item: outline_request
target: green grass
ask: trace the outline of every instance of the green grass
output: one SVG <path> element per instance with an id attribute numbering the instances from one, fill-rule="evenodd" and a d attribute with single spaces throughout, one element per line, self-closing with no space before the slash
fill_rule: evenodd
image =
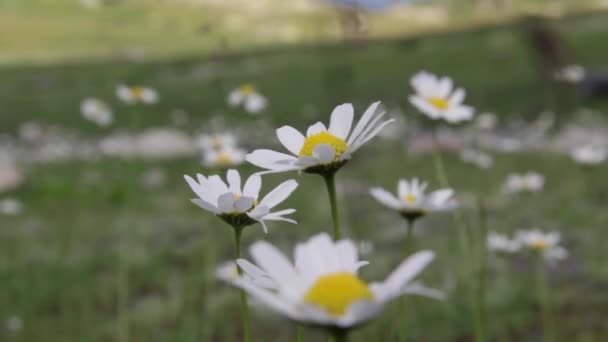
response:
<path id="1" fill-rule="evenodd" d="M 24 330 L 16 336 L 0 329 L 0 339 L 14 341 L 113 341 L 118 340 L 119 245 L 127 246 L 129 333 L 132 341 L 234 341 L 240 336 L 237 292 L 214 279 L 216 263 L 232 258 L 230 228 L 188 202 L 191 194 L 181 176 L 202 171 L 196 160 L 161 162 L 103 160 L 27 166 L 29 184 L 12 195 L 26 203 L 26 213 L 16 217 L 2 217 L 0 240 L 0 321 L 14 314 L 24 318 Z M 469 103 L 507 118 L 514 112 L 531 119 L 543 109 L 554 109 L 567 120 L 570 107 L 583 106 L 605 111 L 607 101 L 580 102 L 545 91 L 536 74 L 531 57 L 516 28 L 509 26 L 394 41 L 371 42 L 354 46 L 314 46 L 260 51 L 224 57 L 219 64 L 207 56 L 134 64 L 112 61 L 33 67 L 4 67 L 0 72 L 0 128 L 13 134 L 21 121 L 33 120 L 56 124 L 93 136 L 103 133 L 81 120 L 77 109 L 83 96 L 96 96 L 111 102 L 117 114 L 116 127 L 127 127 L 132 113 L 114 99 L 114 86 L 120 82 L 158 87 L 162 101 L 156 106 L 141 108 L 144 126 L 168 125 L 170 110 L 184 108 L 194 118 L 190 130 L 205 126 L 213 114 L 222 113 L 230 126 L 247 127 L 257 120 L 225 106 L 225 93 L 237 84 L 253 81 L 271 100 L 270 110 L 262 117 L 275 125 L 290 124 L 302 129 L 317 119 L 327 121 L 329 112 L 338 102 L 353 101 L 359 113 L 369 102 L 380 99 L 390 106 L 403 106 L 408 119 L 424 122 L 407 104 L 408 78 L 420 68 L 452 76 L 469 91 Z M 490 229 L 505 232 L 535 226 L 562 231 L 571 257 L 552 272 L 551 281 L 561 341 L 604 341 L 608 336 L 604 318 L 608 300 L 605 290 L 608 278 L 605 262 L 607 184 L 602 170 L 578 170 L 565 155 L 522 153 L 496 156 L 496 165 L 489 173 L 460 163 L 455 156 L 446 156 L 449 178 L 463 200 L 479 194 L 488 208 Z M 401 259 L 400 220 L 376 204 L 366 192 L 370 185 L 393 187 L 399 177 L 421 176 L 436 185 L 431 156 L 407 157 L 400 142 L 375 141 L 358 153 L 339 175 L 343 221 L 352 238 L 373 240 L 377 250 L 367 258 L 375 266 L 362 269 L 364 279 L 382 279 Z M 437 250 L 437 259 L 422 277 L 427 285 L 449 289 L 449 299 L 443 303 L 424 299 L 411 299 L 407 317 L 400 321 L 395 304 L 353 336 L 355 341 L 388 340 L 391 329 L 401 323 L 417 341 L 459 341 L 471 339 L 471 322 L 463 289 L 454 285 L 454 272 L 465 263 L 458 252 L 456 228 L 449 215 L 439 215 L 423 220 L 416 247 Z M 489 277 L 487 319 L 492 338 L 502 341 L 532 341 L 540 339 L 540 325 L 530 265 L 520 258 L 504 268 L 493 267 Z M 266 238 L 287 252 L 295 242 L 322 231 L 330 231 L 331 221 L 321 178 L 293 174 L 302 185 L 286 205 L 296 208 L 299 225 L 272 224 L 267 237 L 258 226 L 244 232 L 245 245 Z M 557 22 L 579 64 L 602 65 L 607 59 L 605 13 Z M 546 190 L 534 196 L 506 198 L 499 191 L 507 173 L 534 169 L 546 175 Z M 295 339 L 295 327 L 272 314 L 253 309 L 253 333 L 258 341 L 283 341 Z M 140 185 L 142 172 L 151 167 L 163 167 L 168 173 L 170 182 L 158 190 L 146 190 Z M 465 204 L 465 219 L 474 225 L 477 212 Z M 277 184 L 287 176 L 267 176 L 264 189 Z M 95 185 L 86 181 L 92 171 L 103 179 Z M 307 340 L 320 340 L 320 335 L 307 331 Z M 318 110 L 303 115 L 303 108 L 312 105 Z M 253 173 L 254 167 L 243 166 L 243 173 Z M 251 148 L 267 146 L 253 142 Z"/>

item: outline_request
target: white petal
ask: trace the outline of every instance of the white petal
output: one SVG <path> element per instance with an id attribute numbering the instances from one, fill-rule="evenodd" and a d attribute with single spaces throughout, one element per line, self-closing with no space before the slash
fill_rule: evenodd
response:
<path id="1" fill-rule="evenodd" d="M 405 196 L 411 192 L 411 190 L 408 181 L 404 179 L 400 179 L 398 183 L 398 191 L 397 193 L 399 198 L 405 198 Z"/>
<path id="2" fill-rule="evenodd" d="M 370 193 L 377 201 L 386 206 L 393 209 L 397 210 L 401 209 L 402 205 L 400 200 L 398 199 L 392 194 L 384 189 L 378 187 L 370 189 Z"/>
<path id="3" fill-rule="evenodd" d="M 352 125 L 354 114 L 354 109 L 351 103 L 347 103 L 336 107 L 331 114 L 330 123 L 328 131 L 333 135 L 341 139 L 346 140 L 347 137 Z"/>
<path id="4" fill-rule="evenodd" d="M 193 199 L 191 199 L 191 202 L 195 204 L 201 208 L 205 210 L 209 211 L 215 214 L 216 213 L 218 213 L 218 209 L 216 207 L 209 203 L 201 199 L 197 198 Z"/>
<path id="5" fill-rule="evenodd" d="M 381 132 L 386 126 L 394 122 L 396 120 L 392 119 L 391 119 L 384 122 L 378 126 L 372 131 L 368 133 L 364 136 L 362 135 L 359 140 L 356 141 L 353 145 L 349 146 L 347 153 L 353 153 L 357 150 L 362 146 L 368 142 Z"/>
<path id="6" fill-rule="evenodd" d="M 241 179 L 240 175 L 237 170 L 231 169 L 227 171 L 227 179 L 229 187 L 229 190 L 234 194 L 241 194 Z"/>
<path id="7" fill-rule="evenodd" d="M 221 213 L 229 213 L 234 211 L 234 204 L 235 200 L 233 194 L 229 192 L 228 192 L 218 197 L 218 211 Z"/>
<path id="8" fill-rule="evenodd" d="M 244 105 L 244 109 L 249 113 L 254 114 L 258 113 L 264 109 L 266 108 L 267 102 L 266 98 L 263 96 L 259 94 L 254 94 L 246 98 Z"/>
<path id="9" fill-rule="evenodd" d="M 386 295 L 390 298 L 399 295 L 401 290 L 429 264 L 434 258 L 434 253 L 430 251 L 422 251 L 414 254 L 400 264 L 395 271 L 392 272 L 390 276 L 382 283 L 383 291 L 386 291 Z"/>
<path id="10" fill-rule="evenodd" d="M 463 88 L 459 88 L 454 91 L 454 92 L 450 97 L 448 102 L 449 102 L 450 105 L 459 105 L 464 100 L 466 93 L 466 92 Z"/>
<path id="11" fill-rule="evenodd" d="M 250 176 L 246 182 L 243 189 L 243 196 L 251 197 L 252 198 L 257 199 L 262 185 L 262 181 L 260 176 L 255 174 L 251 176 Z"/>
<path id="12" fill-rule="evenodd" d="M 250 197 L 242 197 L 235 201 L 233 205 L 235 209 L 239 212 L 244 212 L 252 208 L 254 203 L 254 199 Z"/>
<path id="13" fill-rule="evenodd" d="M 274 170 L 290 169 L 294 163 L 298 160 L 296 157 L 286 154 L 270 150 L 260 149 L 262 150 L 256 150 L 246 156 L 246 160 L 250 163 L 256 166 L 267 169 Z"/>
<path id="14" fill-rule="evenodd" d="M 319 144 L 314 147 L 313 152 L 312 154 L 315 159 L 322 164 L 326 164 L 334 161 L 336 153 L 334 149 L 331 145 L 327 144 Z"/>
<path id="15" fill-rule="evenodd" d="M 436 108 L 435 107 L 430 105 L 426 100 L 416 96 L 410 96 L 409 99 L 410 103 L 411 103 L 419 110 L 432 119 L 437 119 L 441 116 L 441 112 Z"/>
<path id="16" fill-rule="evenodd" d="M 439 290 L 422 286 L 418 284 L 410 284 L 400 291 L 402 295 L 418 295 L 438 300 L 442 300 L 446 299 L 446 294 Z"/>
<path id="17" fill-rule="evenodd" d="M 213 175 L 208 177 L 208 184 L 214 193 L 218 194 L 218 196 L 227 192 L 229 192 L 229 188 L 228 187 L 221 178 L 217 175 Z"/>
<path id="18" fill-rule="evenodd" d="M 351 144 L 359 135 L 367 125 L 374 115 L 380 104 L 380 102 L 375 102 L 370 105 L 366 110 L 355 127 L 347 142 L 347 145 L 351 145 Z"/>
<path id="19" fill-rule="evenodd" d="M 286 286 L 297 286 L 298 276 L 291 262 L 274 246 L 264 241 L 259 241 L 250 246 L 250 253 L 254 259 L 257 265 L 261 268 L 282 288 Z"/>
<path id="20" fill-rule="evenodd" d="M 320 133 L 327 130 L 324 124 L 320 122 L 317 122 L 308 128 L 307 132 L 307 136 L 309 136 Z"/>
<path id="21" fill-rule="evenodd" d="M 250 296 L 269 308 L 280 314 L 284 315 L 291 319 L 296 320 L 300 318 L 297 312 L 296 305 L 285 298 L 273 292 L 255 285 L 251 282 L 247 281 L 242 278 L 238 278 L 234 283 L 234 285 L 246 291 Z"/>
<path id="22" fill-rule="evenodd" d="M 271 209 L 282 202 L 289 197 L 290 194 L 297 188 L 298 184 L 295 180 L 289 180 L 282 183 L 274 189 L 269 193 L 260 201 L 259 206 L 263 206 L 267 207 Z"/>
<path id="23" fill-rule="evenodd" d="M 288 151 L 297 156 L 300 152 L 304 144 L 305 138 L 301 133 L 294 128 L 289 126 L 284 126 L 276 130 L 277 136 L 279 140 Z"/>
<path id="24" fill-rule="evenodd" d="M 449 97 L 448 96 L 452 91 L 453 87 L 453 83 L 451 79 L 449 77 L 445 76 L 445 77 L 440 78 L 437 86 L 438 88 L 437 90 L 439 97 L 445 98 Z"/>
<path id="25" fill-rule="evenodd" d="M 227 100 L 228 104 L 233 107 L 240 105 L 243 101 L 245 97 L 241 91 L 237 89 L 235 89 L 229 93 Z"/>

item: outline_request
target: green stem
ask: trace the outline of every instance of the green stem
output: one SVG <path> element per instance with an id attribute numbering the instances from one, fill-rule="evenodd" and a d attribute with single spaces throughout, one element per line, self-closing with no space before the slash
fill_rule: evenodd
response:
<path id="1" fill-rule="evenodd" d="M 487 330 L 486 300 L 487 256 L 487 250 L 486 246 L 487 236 L 487 212 L 482 200 L 478 197 L 479 230 L 479 235 L 477 240 L 479 267 L 478 272 L 478 295 L 477 293 L 478 304 L 476 312 L 480 322 L 481 338 L 485 338 Z"/>
<path id="2" fill-rule="evenodd" d="M 334 240 L 339 240 L 341 237 L 340 228 L 339 213 L 337 203 L 336 193 L 335 178 L 335 173 L 331 173 L 333 174 L 323 176 L 325 181 L 329 197 L 330 204 L 333 223 L 333 236 Z"/>
<path id="3" fill-rule="evenodd" d="M 548 342 L 555 341 L 553 331 L 553 322 L 549 294 L 549 290 L 546 277 L 544 258 L 542 254 L 538 253 L 537 267 L 536 272 L 536 281 L 538 298 L 541 310 L 543 326 L 544 341 Z"/>
<path id="4" fill-rule="evenodd" d="M 247 296 L 244 290 L 240 289 L 240 306 L 244 339 L 247 342 L 251 341 L 250 325 L 249 314 L 249 310 L 247 300 Z M 235 227 L 234 230 L 235 234 L 234 235 L 236 257 L 238 260 L 241 256 L 241 237 L 243 230 L 241 227 Z M 237 271 L 239 275 L 243 274 L 241 269 L 237 264 Z"/>
<path id="5" fill-rule="evenodd" d="M 118 291 L 117 295 L 118 307 L 118 340 L 126 342 L 130 340 L 129 315 L 128 301 L 129 295 L 128 262 L 127 258 L 125 254 L 126 249 L 123 236 L 119 241 L 118 262 Z"/>
<path id="6" fill-rule="evenodd" d="M 305 330 L 303 325 L 298 325 L 297 328 L 297 342 L 303 342 L 304 340 L 304 330 Z"/>
<path id="7" fill-rule="evenodd" d="M 406 223 L 405 225 L 406 231 L 404 241 L 404 254 L 406 258 L 412 251 L 413 237 L 413 232 L 414 228 L 415 220 L 409 219 L 405 219 Z"/>
<path id="8" fill-rule="evenodd" d="M 472 264 L 475 260 L 471 260 L 471 252 L 467 228 L 459 208 L 458 207 L 451 211 L 453 218 L 457 227 L 459 241 L 461 252 L 465 260 L 464 279 L 467 288 L 466 290 L 469 294 L 472 307 L 473 325 L 475 340 L 477 342 L 485 342 L 485 338 L 481 326 L 481 317 L 474 287 L 473 281 L 468 275 L 468 266 Z M 447 175 L 440 150 L 437 132 L 434 133 L 433 138 L 435 147 L 434 160 L 434 164 L 437 177 L 439 183 L 442 188 L 450 188 L 450 184 Z"/>
<path id="9" fill-rule="evenodd" d="M 348 342 L 348 332 L 347 330 L 339 329 L 334 329 L 331 333 L 331 334 L 328 340 L 331 342 Z"/>
<path id="10" fill-rule="evenodd" d="M 405 323 L 405 318 L 407 314 L 407 299 L 405 295 L 403 298 L 400 298 L 399 313 L 399 319 L 402 320 L 397 326 L 398 330 L 398 341 L 407 341 L 408 337 L 407 330 L 408 332 L 407 326 Z M 404 257 L 408 257 L 412 252 L 413 236 L 413 232 L 415 221 L 415 219 L 405 219 L 405 223 L 406 233 L 404 240 Z"/>

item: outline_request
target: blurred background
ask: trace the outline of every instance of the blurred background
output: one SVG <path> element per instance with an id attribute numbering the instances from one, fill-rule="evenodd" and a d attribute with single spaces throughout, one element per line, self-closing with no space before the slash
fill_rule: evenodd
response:
<path id="1" fill-rule="evenodd" d="M 487 205 L 489 229 L 504 232 L 537 226 L 561 230 L 571 257 L 549 272 L 562 341 L 607 341 L 605 318 L 608 307 L 608 254 L 605 250 L 608 190 L 602 168 L 580 167 L 569 156 L 573 147 L 589 143 L 608 148 L 608 0 L 0 0 L 0 341 L 236 341 L 241 338 L 236 291 L 216 279 L 216 267 L 232 257 L 230 228 L 189 202 L 193 196 L 182 175 L 220 173 L 231 166 L 248 175 L 258 170 L 242 162 L 244 153 L 257 148 L 280 148 L 273 132 L 285 123 L 302 130 L 318 120 L 327 122 L 333 107 L 351 101 L 359 115 L 372 102 L 380 100 L 396 123 L 362 151 L 340 174 L 339 189 L 346 231 L 360 244 L 363 257 L 378 266 L 362 271 L 366 279 L 381 279 L 398 263 L 403 224 L 368 196 L 369 186 L 393 187 L 399 177 L 420 177 L 437 187 L 432 164 L 432 130 L 438 128 L 450 178 L 469 222 L 475 222 L 478 198 Z M 437 215 L 423 221 L 417 233 L 417 246 L 436 250 L 439 258 L 425 274 L 426 282 L 451 293 L 446 303 L 412 299 L 412 315 L 400 320 L 390 308 L 378 320 L 362 328 L 353 340 L 391 340 L 391 327 L 404 324 L 416 341 L 471 341 L 470 310 L 452 271 L 461 260 L 452 258 L 455 235 L 450 215 Z M 540 321 L 529 264 L 521 260 L 490 259 L 488 275 L 486 322 L 492 341 L 540 341 Z M 297 177 L 301 187 L 288 201 L 288 207 L 297 208 L 298 225 L 272 224 L 268 236 L 257 226 L 245 231 L 245 246 L 259 239 L 268 239 L 288 252 L 294 243 L 330 227 L 330 214 L 320 179 L 305 176 L 279 175 L 265 178 L 263 192 L 290 177 Z M 448 76 L 467 90 L 466 103 L 476 108 L 479 118 L 465 125 L 439 127 L 409 105 L 410 78 L 421 69 Z M 254 306 L 254 336 L 261 341 L 283 341 L 295 338 L 295 327 Z M 545 175 L 544 191 L 515 199 L 501 190 L 508 174 L 530 170 Z M 311 331 L 310 341 L 321 338 Z"/>

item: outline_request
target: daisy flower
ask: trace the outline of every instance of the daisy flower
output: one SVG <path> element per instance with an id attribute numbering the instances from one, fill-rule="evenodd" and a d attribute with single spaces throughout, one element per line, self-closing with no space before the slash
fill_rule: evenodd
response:
<path id="1" fill-rule="evenodd" d="M 521 242 L 517 239 L 509 239 L 506 235 L 494 232 L 489 232 L 487 238 L 486 244 L 488 249 L 495 252 L 512 253 L 518 252 L 521 248 Z"/>
<path id="2" fill-rule="evenodd" d="M 443 119 L 450 123 L 456 123 L 472 119 L 474 112 L 474 108 L 462 104 L 466 94 L 464 89 L 460 88 L 454 88 L 452 80 L 448 77 L 440 77 L 425 71 L 421 71 L 412 77 L 410 82 L 416 93 L 416 94 L 409 97 L 410 102 L 419 110 L 432 119 Z"/>
<path id="3" fill-rule="evenodd" d="M 203 150 L 220 150 L 225 147 L 236 147 L 237 143 L 236 137 L 230 133 L 223 133 L 219 134 L 204 134 L 200 135 L 197 139 L 197 146 Z"/>
<path id="4" fill-rule="evenodd" d="M 574 149 L 571 153 L 571 156 L 574 161 L 582 165 L 591 166 L 598 165 L 602 163 L 607 159 L 608 155 L 608 151 L 603 147 L 595 145 L 586 145 Z"/>
<path id="5" fill-rule="evenodd" d="M 544 184 L 544 177 L 536 172 L 529 172 L 525 174 L 512 174 L 508 176 L 504 186 L 505 191 L 508 193 L 531 192 L 538 192 L 543 188 Z"/>
<path id="6" fill-rule="evenodd" d="M 443 189 L 434 191 L 428 194 L 424 194 L 429 183 L 419 181 L 415 178 L 410 181 L 403 179 L 399 180 L 397 190 L 397 196 L 382 188 L 376 187 L 370 189 L 370 194 L 379 202 L 387 207 L 398 211 L 402 216 L 408 220 L 413 221 L 431 212 L 442 211 L 454 209 L 457 205 L 453 197 L 455 192 L 451 189 Z"/>
<path id="7" fill-rule="evenodd" d="M 483 169 L 488 169 L 492 167 L 494 163 L 492 156 L 480 150 L 473 149 L 469 148 L 465 148 L 460 154 L 460 158 L 463 162 L 471 164 Z"/>
<path id="8" fill-rule="evenodd" d="M 111 108 L 104 102 L 98 99 L 94 98 L 85 98 L 81 103 L 80 107 L 83 118 L 96 124 L 102 127 L 107 127 L 112 123 L 113 119 L 113 114 Z"/>
<path id="9" fill-rule="evenodd" d="M 153 104 L 158 102 L 158 92 L 152 88 L 146 87 L 136 86 L 130 87 L 122 84 L 117 86 L 116 91 L 117 97 L 124 102 L 128 104 L 135 104 L 139 103 L 148 104 Z"/>
<path id="10" fill-rule="evenodd" d="M 206 177 L 201 174 L 197 174 L 198 182 L 190 176 L 184 176 L 185 180 L 198 197 L 191 200 L 196 205 L 214 214 L 235 228 L 242 228 L 260 222 L 267 233 L 266 221 L 283 221 L 296 224 L 295 221 L 284 216 L 294 213 L 296 209 L 289 209 L 271 212 L 274 207 L 286 200 L 293 191 L 297 188 L 298 184 L 294 179 L 283 182 L 259 201 L 258 198 L 262 183 L 260 176 L 255 174 L 249 177 L 241 189 L 241 177 L 238 171 L 230 169 L 227 174 L 228 185 L 217 175 Z"/>
<path id="11" fill-rule="evenodd" d="M 338 106 L 332 112 L 328 129 L 323 123 L 318 122 L 308 128 L 305 136 L 293 127 L 284 126 L 276 130 L 280 143 L 292 154 L 287 154 L 265 149 L 254 151 L 246 156 L 246 160 L 259 167 L 269 170 L 268 172 L 282 172 L 295 170 L 325 175 L 334 173 L 350 159 L 353 153 L 379 133 L 391 120 L 381 122 L 381 120 L 385 113 L 377 111 L 380 102 L 370 105 L 352 131 L 354 113 L 353 105 L 349 103 Z"/>
<path id="12" fill-rule="evenodd" d="M 12 198 L 3 198 L 5 199 L 0 199 L 0 215 L 12 216 L 21 214 L 23 212 L 24 208 L 22 202 Z"/>
<path id="13" fill-rule="evenodd" d="M 237 107 L 242 105 L 245 110 L 246 111 L 251 114 L 255 114 L 260 112 L 266 108 L 267 104 L 267 99 L 257 91 L 257 89 L 251 84 L 244 84 L 239 87 L 233 90 L 228 94 L 227 101 L 229 105 L 233 107 Z"/>
<path id="14" fill-rule="evenodd" d="M 237 263 L 241 268 L 246 276 L 237 278 L 233 283 L 264 305 L 294 321 L 345 331 L 377 316 L 384 306 L 393 299 L 406 294 L 416 294 L 438 299 L 443 298 L 443 294 L 437 290 L 427 288 L 411 282 L 434 258 L 434 253 L 430 251 L 422 251 L 414 254 L 400 264 L 394 272 L 383 282 L 367 283 L 357 276 L 358 269 L 369 263 L 358 260 L 356 244 L 349 240 L 333 241 L 327 234 L 322 233 L 295 247 L 294 254 L 294 264 L 276 248 L 267 242 L 259 241 L 251 245 L 250 252 L 257 266 L 243 259 L 238 259 Z M 245 277 L 266 279 L 265 287 Z"/>
<path id="15" fill-rule="evenodd" d="M 559 245 L 561 238 L 560 232 L 553 232 L 545 233 L 535 227 L 534 229 L 517 232 L 516 237 L 523 247 L 534 252 L 538 253 L 548 261 L 557 261 L 565 259 L 568 255 L 567 251 Z"/>
<path id="16" fill-rule="evenodd" d="M 202 163 L 205 167 L 210 168 L 224 168 L 236 166 L 242 164 L 245 160 L 246 151 L 235 147 L 231 147 L 227 145 L 218 150 L 212 149 L 206 150 L 203 154 L 203 159 Z"/>

